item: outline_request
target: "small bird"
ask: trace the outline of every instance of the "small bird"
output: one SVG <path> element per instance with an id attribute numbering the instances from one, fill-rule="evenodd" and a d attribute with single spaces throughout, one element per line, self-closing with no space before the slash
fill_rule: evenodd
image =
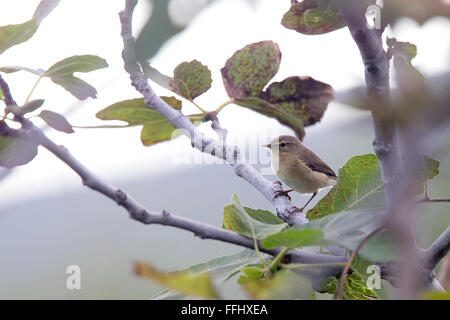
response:
<path id="1" fill-rule="evenodd" d="M 301 143 L 299 139 L 293 136 L 283 135 L 274 139 L 268 144 L 263 146 L 270 148 L 272 153 L 271 164 L 272 169 L 275 173 L 286 185 L 293 189 L 277 192 L 275 196 L 283 194 L 289 197 L 288 193 L 294 191 L 304 194 L 312 193 L 311 197 L 301 209 L 297 208 L 301 213 L 305 208 L 317 194 L 319 189 L 335 185 L 337 180 L 335 172 L 322 160 L 314 153 Z"/>

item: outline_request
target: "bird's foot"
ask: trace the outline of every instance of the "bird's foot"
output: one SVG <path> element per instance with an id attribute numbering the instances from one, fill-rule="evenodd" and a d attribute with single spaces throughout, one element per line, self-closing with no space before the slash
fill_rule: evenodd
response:
<path id="1" fill-rule="evenodd" d="M 287 196 L 290 202 L 291 200 L 291 198 L 288 193 L 293 191 L 293 189 L 288 189 L 290 190 L 286 190 L 276 191 L 273 197 L 273 201 L 277 196 L 282 195 Z"/>
<path id="2" fill-rule="evenodd" d="M 303 213 L 303 211 L 305 207 L 299 208 L 294 206 L 294 211 L 293 209 L 292 214 L 299 213 L 297 212 Z"/>

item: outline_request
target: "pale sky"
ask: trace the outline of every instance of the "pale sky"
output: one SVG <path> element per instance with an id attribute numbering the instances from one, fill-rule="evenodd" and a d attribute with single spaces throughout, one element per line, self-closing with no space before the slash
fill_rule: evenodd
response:
<path id="1" fill-rule="evenodd" d="M 361 84 L 363 80 L 363 68 L 359 53 L 346 28 L 322 36 L 306 36 L 284 28 L 280 23 L 283 13 L 288 10 L 290 1 L 261 0 L 255 7 L 241 0 L 223 0 L 216 2 L 198 15 L 185 31 L 172 38 L 152 61 L 153 66 L 169 76 L 180 62 L 197 59 L 210 68 L 213 79 L 212 88 L 196 100 L 202 107 L 212 110 L 227 99 L 220 75 L 220 69 L 235 51 L 250 43 L 265 40 L 272 40 L 278 43 L 282 52 L 281 67 L 273 81 L 280 81 L 289 76 L 308 75 L 332 85 L 337 91 Z M 31 98 L 47 100 L 43 108 L 62 113 L 69 111 L 68 120 L 74 125 L 92 125 L 109 124 L 95 118 L 95 113 L 111 104 L 122 100 L 139 97 L 123 68 L 121 39 L 118 12 L 123 9 L 124 1 L 90 0 L 63 1 L 43 22 L 31 40 L 10 49 L 0 56 L 0 66 L 19 65 L 34 68 L 47 68 L 56 62 L 72 55 L 94 54 L 106 59 L 110 67 L 78 76 L 97 88 L 99 99 L 90 99 L 80 102 L 67 92 L 47 79 L 43 79 Z M 136 177 L 143 173 L 162 173 L 166 170 L 181 168 L 173 163 L 174 153 L 194 153 L 185 138 L 144 148 L 139 140 L 140 128 L 123 129 L 77 129 L 75 134 L 68 135 L 50 130 L 46 132 L 56 143 L 64 145 L 90 169 L 108 181 Z M 37 158 L 29 164 L 15 169 L 14 173 L 0 183 L 0 199 L 0 208 L 29 197 L 36 196 L 61 188 L 79 188 L 79 178 L 54 156 L 41 149 Z M 449 71 L 450 41 L 450 23 L 443 18 L 434 18 L 421 27 L 411 19 L 404 19 L 393 29 L 387 30 L 387 34 L 400 40 L 415 43 L 418 47 L 418 56 L 413 61 L 416 67 L 427 76 Z M 220 116 L 221 124 L 228 129 L 230 141 L 243 141 L 250 136 L 268 140 L 282 131 L 290 132 L 276 121 L 239 107 L 228 106 Z M 32 16 L 38 0 L 0 1 L 0 25 L 23 23 Z M 321 124 L 307 129 L 307 135 L 319 134 L 322 130 L 360 116 L 361 112 L 349 114 L 347 109 L 336 103 L 331 103 Z M 24 101 L 36 78 L 28 73 L 21 72 L 5 76 L 18 103 Z M 140 1 L 135 13 L 134 28 L 138 31 L 151 11 L 146 1 Z M 160 95 L 175 95 L 154 84 L 153 89 Z M 184 101 L 183 112 L 198 112 L 188 102 Z M 201 125 L 203 131 L 214 136 L 208 125 Z M 35 124 L 43 124 L 36 119 Z"/>

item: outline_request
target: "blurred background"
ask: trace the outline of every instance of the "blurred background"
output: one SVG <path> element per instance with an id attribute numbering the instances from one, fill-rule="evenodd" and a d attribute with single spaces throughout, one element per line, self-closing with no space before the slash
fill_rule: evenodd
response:
<path id="1" fill-rule="evenodd" d="M 232 245 L 195 238 L 191 233 L 157 225 L 146 226 L 129 219 L 127 213 L 105 197 L 82 186 L 79 177 L 46 150 L 40 149 L 39 154 L 30 164 L 7 171 L 0 168 L 0 299 L 149 299 L 163 288 L 133 275 L 132 261 L 150 262 L 161 270 L 172 271 L 216 257 L 236 253 L 243 249 Z M 138 41 L 139 54 L 164 74 L 170 75 L 179 63 L 196 59 L 211 69 L 213 79 L 212 88 L 195 101 L 206 109 L 211 111 L 227 99 L 219 70 L 235 51 L 250 43 L 271 39 L 279 44 L 282 54 L 281 66 L 273 82 L 295 75 L 309 76 L 332 85 L 339 96 L 364 83 L 364 70 L 358 50 L 346 28 L 320 36 L 306 36 L 284 28 L 279 22 L 290 6 L 290 1 L 253 0 L 180 0 L 162 1 L 140 0 L 135 11 L 133 25 Z M 271 205 L 253 187 L 235 175 L 230 167 L 207 159 L 199 164 L 179 160 L 180 154 L 191 160 L 199 156 L 184 137 L 145 148 L 140 141 L 140 127 L 120 129 L 77 129 L 75 134 L 67 135 L 48 129 L 47 133 L 56 143 L 65 145 L 81 162 L 106 181 L 122 189 L 154 212 L 164 209 L 175 214 L 221 227 L 222 208 L 230 203 L 232 194 L 237 193 L 245 206 L 272 210 Z M 73 125 L 83 126 L 105 124 L 95 117 L 96 112 L 118 101 L 139 97 L 123 68 L 121 39 L 118 12 L 123 9 L 124 1 L 62 1 L 42 23 L 32 39 L 9 50 L 0 56 L 0 66 L 16 65 L 45 69 L 60 60 L 73 55 L 94 54 L 106 59 L 110 67 L 79 76 L 97 88 L 99 98 L 79 101 L 48 79 L 43 79 L 31 98 L 46 100 L 44 108 L 65 114 Z M 306 129 L 305 143 L 336 171 L 353 155 L 372 153 L 373 132 L 370 113 L 332 101 L 320 123 Z M 449 90 L 450 21 L 437 16 L 421 25 L 405 17 L 384 34 L 418 45 L 418 54 L 412 63 L 435 85 Z M 250 159 L 271 181 L 276 179 L 270 172 L 268 151 L 258 148 L 280 134 L 292 134 L 291 130 L 274 120 L 232 104 L 219 114 L 221 123 L 229 132 L 229 140 L 255 156 Z M 445 128 L 434 137 L 428 156 L 441 162 L 440 174 L 429 183 L 430 197 L 450 197 L 450 128 Z M 443 203 L 421 205 L 417 219 L 418 243 L 427 247 L 450 223 L 449 206 Z M 32 16 L 38 0 L 19 0 L 0 2 L 0 25 L 22 23 Z M 31 74 L 20 72 L 4 75 L 18 104 L 22 103 L 36 80 Z M 66 267 L 79 264 L 82 274 L 82 290 L 66 290 Z M 226 298 L 245 298 L 231 279 L 226 285 Z M 294 204 L 299 205 L 307 200 L 307 196 L 293 194 Z M 154 89 L 158 95 L 174 95 L 155 84 Z M 186 114 L 197 110 L 185 100 L 183 107 Z M 207 123 L 199 128 L 210 136 L 215 136 Z M 317 202 L 328 191 L 324 190 L 317 196 Z"/>

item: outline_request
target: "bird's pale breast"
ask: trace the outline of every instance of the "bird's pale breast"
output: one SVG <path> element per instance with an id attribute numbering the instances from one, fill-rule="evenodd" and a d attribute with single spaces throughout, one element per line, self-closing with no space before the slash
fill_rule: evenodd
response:
<path id="1" fill-rule="evenodd" d="M 277 176 L 289 187 L 300 193 L 313 193 L 318 191 L 319 189 L 336 184 L 336 180 L 321 172 L 314 171 L 303 163 L 298 157 L 286 157 L 281 153 L 277 165 L 274 165 L 274 157 L 272 157 L 272 167 Z"/>

